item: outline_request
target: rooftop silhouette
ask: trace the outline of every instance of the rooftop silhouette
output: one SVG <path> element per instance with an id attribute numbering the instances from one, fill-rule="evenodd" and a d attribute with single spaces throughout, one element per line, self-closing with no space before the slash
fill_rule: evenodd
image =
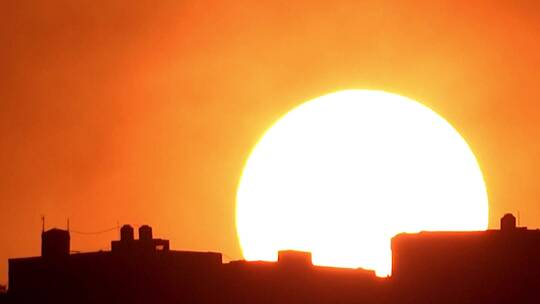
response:
<path id="1" fill-rule="evenodd" d="M 63 303 L 153 303 L 157 301 L 167 303 L 538 303 L 537 289 L 540 284 L 540 231 L 517 226 L 514 215 L 506 214 L 501 220 L 501 229 L 469 232 L 427 232 L 398 234 L 392 240 L 392 277 L 379 279 L 371 270 L 316 266 L 312 264 L 311 253 L 290 250 L 280 251 L 277 262 L 260 262 L 237 261 L 223 263 L 221 253 L 170 250 L 168 240 L 154 238 L 151 227 L 145 225 L 139 228 L 137 240 L 132 226 L 124 225 L 120 230 L 120 239 L 111 242 L 111 251 L 70 254 L 70 238 L 67 230 L 53 229 L 42 232 L 42 251 L 39 257 L 9 259 L 9 287 L 7 297 L 0 296 L 0 300 L 9 303 L 29 303 L 34 302 Z"/>

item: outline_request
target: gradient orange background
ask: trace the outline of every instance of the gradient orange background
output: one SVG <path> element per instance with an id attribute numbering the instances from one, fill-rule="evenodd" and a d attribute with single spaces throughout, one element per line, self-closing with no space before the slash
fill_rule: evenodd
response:
<path id="1" fill-rule="evenodd" d="M 170 239 L 174 249 L 221 251 L 231 259 L 242 258 L 236 237 L 234 212 L 236 187 L 244 163 L 256 141 L 275 120 L 301 102 L 329 92 L 347 88 L 383 89 L 421 101 L 449 120 L 469 142 L 483 169 L 490 197 L 490 227 L 496 227 L 503 212 L 520 212 L 522 226 L 540 227 L 540 192 L 537 179 L 540 167 L 539 122 L 540 5 L 535 1 L 476 1 L 358 1 L 191 1 L 9 1 L 0 3 L 0 282 L 7 282 L 7 258 L 39 255 L 42 213 L 47 216 L 47 227 L 64 227 L 69 216 L 72 230 L 94 231 L 124 223 L 153 225 L 156 236 Z M 72 249 L 85 251 L 107 249 L 116 232 L 90 236 L 72 234 Z"/>

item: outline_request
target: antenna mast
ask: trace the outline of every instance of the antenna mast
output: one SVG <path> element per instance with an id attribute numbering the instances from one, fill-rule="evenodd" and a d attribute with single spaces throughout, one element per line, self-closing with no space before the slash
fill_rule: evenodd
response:
<path id="1" fill-rule="evenodd" d="M 45 216 L 43 215 L 41 216 L 42 226 L 42 232 L 46 231 L 45 230 Z"/>

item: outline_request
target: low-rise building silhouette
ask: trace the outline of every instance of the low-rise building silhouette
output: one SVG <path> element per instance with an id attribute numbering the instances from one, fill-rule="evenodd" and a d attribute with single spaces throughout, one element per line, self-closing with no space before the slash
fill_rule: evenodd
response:
<path id="1" fill-rule="evenodd" d="M 111 251 L 69 254 L 69 231 L 54 229 L 42 233 L 42 255 L 38 257 L 9 259 L 9 299 L 13 303 L 32 303 L 38 301 L 48 303 L 225 303 L 540 303 L 540 231 L 516 226 L 515 218 L 508 213 L 501 220 L 501 229 L 484 231 L 403 233 L 392 238 L 392 277 L 378 279 L 373 271 L 316 266 L 312 264 L 310 252 L 279 251 L 277 262 L 257 262 L 237 261 L 223 263 L 221 253 L 170 250 L 168 240 L 154 238 L 151 227 L 141 226 L 137 240 L 132 226 L 124 225 L 120 230 L 120 239 L 111 242 Z"/>
<path id="2" fill-rule="evenodd" d="M 14 259 L 9 259 L 9 297 L 15 301 L 28 303 L 38 300 L 48 303 L 150 303 L 160 299 L 184 299 L 196 290 L 199 294 L 202 301 L 211 301 L 216 287 L 214 281 L 206 279 L 217 276 L 222 263 L 221 253 L 207 252 L 173 251 L 169 249 L 169 241 L 152 238 L 152 229 L 148 226 L 139 227 L 139 239 L 134 238 L 133 228 L 125 224 L 121 229 L 121 240 L 111 242 L 111 251 L 69 254 L 69 231 L 54 229 L 42 233 L 42 256 L 38 257 Z"/>
<path id="3" fill-rule="evenodd" d="M 392 281 L 403 297 L 413 302 L 420 299 L 438 303 L 441 298 L 453 303 L 540 303 L 540 230 L 530 230 L 525 227 L 516 227 L 516 219 L 512 214 L 506 214 L 501 220 L 500 230 L 456 232 L 422 232 L 414 234 L 399 234 L 392 239 Z"/>

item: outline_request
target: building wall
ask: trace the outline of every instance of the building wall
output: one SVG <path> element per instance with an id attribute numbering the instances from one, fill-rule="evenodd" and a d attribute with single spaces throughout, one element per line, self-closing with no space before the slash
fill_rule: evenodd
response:
<path id="1" fill-rule="evenodd" d="M 536 230 L 516 229 L 512 231 L 495 230 L 478 232 L 424 232 L 417 234 L 400 234 L 392 240 L 393 263 L 392 278 L 396 290 L 411 297 L 438 299 L 444 299 L 449 302 L 468 302 L 505 301 L 514 302 L 518 300 L 526 302 L 538 296 L 536 291 L 540 283 L 540 231 Z"/>
<path id="2" fill-rule="evenodd" d="M 426 232 L 398 235 L 392 239 L 393 264 L 391 279 L 376 278 L 373 271 L 312 266 L 310 253 L 286 251 L 280 253 L 278 262 L 252 262 L 240 261 L 223 264 L 221 254 L 209 252 L 168 251 L 168 241 L 158 239 L 113 241 L 113 251 L 16 259 L 9 259 L 9 298 L 12 303 L 150 303 L 158 302 L 173 303 L 540 303 L 538 291 L 540 284 L 540 231 L 517 228 L 513 224 L 508 229 L 473 232 Z M 156 245 L 166 245 L 164 250 L 156 250 Z"/>
<path id="3" fill-rule="evenodd" d="M 48 260 L 40 257 L 27 259 L 13 259 L 9 261 L 10 279 L 10 296 L 20 302 L 27 302 L 41 300 L 51 303 L 110 303 L 117 302 L 150 303 L 155 299 L 174 300 L 192 300 L 193 296 L 203 298 L 213 296 L 214 284 L 221 262 L 221 254 L 168 251 L 145 255 L 120 255 L 109 252 L 88 253 L 71 255 L 64 259 Z"/>

